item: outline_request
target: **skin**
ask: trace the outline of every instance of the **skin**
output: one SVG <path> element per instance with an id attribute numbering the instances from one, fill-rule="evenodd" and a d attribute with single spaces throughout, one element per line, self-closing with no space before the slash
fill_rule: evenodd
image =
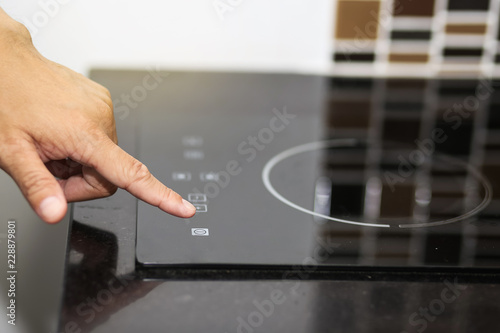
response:
<path id="1" fill-rule="evenodd" d="M 195 215 L 195 208 L 178 194 L 165 186 L 150 173 L 145 165 L 128 154 L 117 145 L 117 140 L 112 101 L 109 91 L 104 87 L 69 69 L 44 58 L 33 46 L 29 32 L 23 25 L 13 20 L 0 7 L 0 167 L 12 177 L 35 212 L 47 223 L 58 223 L 67 212 L 67 202 L 90 200 L 111 195 L 119 188 L 125 189 L 136 197 L 173 215 L 185 218 Z"/>

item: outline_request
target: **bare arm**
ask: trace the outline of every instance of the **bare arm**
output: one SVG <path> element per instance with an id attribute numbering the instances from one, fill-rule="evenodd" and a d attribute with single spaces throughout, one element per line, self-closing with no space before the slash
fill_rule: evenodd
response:
<path id="1" fill-rule="evenodd" d="M 59 222 L 66 212 L 66 202 L 86 200 L 112 195 L 119 186 L 141 199 L 171 214 L 182 217 L 191 217 L 195 212 L 195 208 L 176 193 L 159 182 L 144 165 L 121 149 L 117 143 L 112 101 L 107 89 L 83 76 L 45 58 L 34 48 L 29 32 L 23 25 L 13 20 L 0 7 L 0 168 L 7 172 L 15 181 L 32 207 L 43 220 L 49 223 Z"/>

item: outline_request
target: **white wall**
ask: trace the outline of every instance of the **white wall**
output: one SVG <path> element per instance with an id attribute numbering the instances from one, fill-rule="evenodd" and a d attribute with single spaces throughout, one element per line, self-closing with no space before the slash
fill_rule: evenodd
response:
<path id="1" fill-rule="evenodd" d="M 297 71 L 316 72 L 328 69 L 331 34 L 332 0 L 129 0 L 0 0 L 0 6 L 16 19 L 30 26 L 35 44 L 45 56 L 85 74 L 91 66 L 122 67 L 135 67 L 156 66 L 170 68 L 202 68 L 283 71 Z M 224 12 L 221 18 L 213 3 L 231 6 L 232 10 Z"/>

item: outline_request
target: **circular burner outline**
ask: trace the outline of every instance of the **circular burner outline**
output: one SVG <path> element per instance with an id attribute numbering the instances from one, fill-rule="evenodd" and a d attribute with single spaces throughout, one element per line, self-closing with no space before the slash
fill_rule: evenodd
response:
<path id="1" fill-rule="evenodd" d="M 267 162 L 263 169 L 261 177 L 266 189 L 274 196 L 285 204 L 304 213 L 332 221 L 348 224 L 371 227 L 384 228 L 391 228 L 390 224 L 382 224 L 368 223 L 342 219 L 324 215 L 302 207 L 290 201 L 280 194 L 272 185 L 270 181 L 270 173 L 275 166 L 280 162 L 290 157 L 302 153 L 327 148 L 354 147 L 358 143 L 358 139 L 332 139 L 332 140 L 312 142 L 290 148 L 276 155 Z M 492 198 L 492 189 L 487 179 L 475 168 L 471 165 L 459 160 L 447 156 L 446 159 L 451 160 L 455 163 L 459 164 L 468 170 L 475 177 L 480 181 L 484 188 L 485 193 L 484 198 L 480 204 L 473 209 L 466 213 L 450 219 L 428 223 L 408 224 L 399 224 L 398 228 L 420 228 L 443 225 L 456 222 L 474 216 L 486 207 L 490 202 Z"/>

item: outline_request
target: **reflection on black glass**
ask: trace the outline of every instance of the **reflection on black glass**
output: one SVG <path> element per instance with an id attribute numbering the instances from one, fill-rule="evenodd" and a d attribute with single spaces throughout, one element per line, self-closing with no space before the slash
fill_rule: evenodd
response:
<path id="1" fill-rule="evenodd" d="M 460 105 L 467 96 L 474 96 L 480 83 L 471 81 L 444 81 L 436 82 L 416 80 L 388 80 L 384 85 L 381 80 L 361 85 L 372 89 L 363 89 L 352 82 L 348 85 L 332 85 L 326 116 L 328 129 L 334 128 L 337 132 L 326 131 L 325 141 L 349 137 L 358 139 L 358 146 L 324 150 L 320 155 L 315 195 L 315 212 L 330 212 L 330 217 L 369 223 L 388 223 L 392 228 L 361 228 L 332 220 L 314 218 L 319 226 L 321 240 L 341 244 L 333 253 L 329 253 L 326 262 L 337 264 L 444 266 L 497 266 L 500 259 L 500 248 L 494 246 L 500 239 L 500 205 L 488 201 L 500 199 L 500 162 L 489 157 L 498 155 L 500 144 L 497 122 L 497 110 L 486 102 L 468 115 L 458 118 Z M 449 224 L 416 230 L 403 230 L 396 228 L 402 224 L 429 225 L 441 221 L 453 221 Z M 484 128 L 475 127 L 475 122 L 482 112 L 488 112 L 490 135 L 485 135 Z M 318 195 L 318 182 L 322 193 L 328 193 L 328 201 Z M 434 136 L 435 132 L 439 134 L 439 141 Z M 303 155 L 305 159 L 314 157 Z"/>
<path id="2" fill-rule="evenodd" d="M 116 276 L 117 241 L 115 235 L 108 232 L 73 221 L 70 243 L 70 251 L 66 276 L 66 283 L 59 332 L 90 332 L 109 318 L 113 313 L 143 297 L 156 287 L 160 283 L 142 281 L 133 276 Z"/>

